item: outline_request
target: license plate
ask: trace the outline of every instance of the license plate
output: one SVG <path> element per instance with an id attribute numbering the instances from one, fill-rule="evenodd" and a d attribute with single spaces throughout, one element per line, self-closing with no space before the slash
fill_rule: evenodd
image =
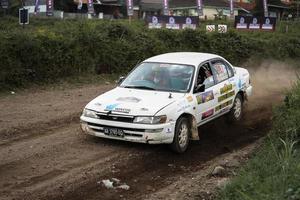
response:
<path id="1" fill-rule="evenodd" d="M 109 136 L 120 137 L 124 137 L 124 131 L 120 129 L 114 128 L 104 128 L 104 134 Z"/>

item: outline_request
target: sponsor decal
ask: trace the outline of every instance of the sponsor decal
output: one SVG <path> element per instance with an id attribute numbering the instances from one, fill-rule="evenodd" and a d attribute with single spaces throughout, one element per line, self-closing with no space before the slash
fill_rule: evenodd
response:
<path id="1" fill-rule="evenodd" d="M 193 101 L 193 97 L 192 96 L 188 96 L 187 98 L 188 102 L 192 102 Z"/>
<path id="2" fill-rule="evenodd" d="M 185 105 L 180 108 L 179 107 L 179 111 L 178 109 L 177 112 L 181 112 L 191 107 L 191 105 Z"/>
<path id="3" fill-rule="evenodd" d="M 166 131 L 166 133 L 172 133 L 172 128 L 167 128 Z"/>
<path id="4" fill-rule="evenodd" d="M 223 94 L 233 89 L 233 85 L 231 84 L 226 85 L 225 83 L 224 88 L 223 86 L 220 90 L 220 93 Z"/>
<path id="5" fill-rule="evenodd" d="M 203 113 L 202 116 L 202 120 L 206 119 L 210 117 L 214 114 L 214 109 L 210 109 L 212 110 L 209 110 Z"/>
<path id="6" fill-rule="evenodd" d="M 249 26 L 249 29 L 260 29 L 260 23 L 258 22 L 258 18 L 257 17 L 253 17 L 253 18 Z"/>
<path id="7" fill-rule="evenodd" d="M 102 104 L 98 102 L 93 105 L 99 106 L 102 106 Z"/>
<path id="8" fill-rule="evenodd" d="M 170 18 L 169 16 L 169 21 L 166 25 L 166 28 L 169 29 L 178 29 L 176 30 L 180 29 L 180 25 L 176 23 L 176 22 L 175 18 L 171 16 Z"/>
<path id="9" fill-rule="evenodd" d="M 247 29 L 248 27 L 248 25 L 246 21 L 246 18 L 242 16 L 241 15 L 237 24 L 236 22 L 236 28 L 239 29 Z"/>
<path id="10" fill-rule="evenodd" d="M 276 17 L 272 17 L 264 16 L 266 17 L 247 16 L 235 16 L 235 28 L 237 29 L 250 30 L 254 31 L 257 30 L 274 31 L 276 26 Z"/>
<path id="11" fill-rule="evenodd" d="M 142 108 L 139 110 L 144 111 L 149 111 L 149 109 L 147 108 Z"/>
<path id="12" fill-rule="evenodd" d="M 238 84 L 239 89 L 243 88 L 242 87 L 242 83 L 241 79 L 239 79 Z"/>
<path id="13" fill-rule="evenodd" d="M 146 21 L 150 29 L 157 29 L 161 28 L 174 29 L 178 29 L 176 30 L 189 28 L 191 29 L 195 29 L 198 25 L 199 27 L 199 17 L 193 16 L 150 16 L 150 15 L 146 17 Z"/>
<path id="14" fill-rule="evenodd" d="M 135 97 L 118 97 L 120 98 L 116 99 L 116 101 L 128 102 L 133 103 L 137 103 L 141 101 L 142 100 Z"/>
<path id="15" fill-rule="evenodd" d="M 212 90 L 201 94 L 197 96 L 196 95 L 197 101 L 197 103 L 200 104 L 205 103 L 214 99 L 214 95 Z"/>
<path id="16" fill-rule="evenodd" d="M 118 103 L 116 104 L 111 104 L 106 106 L 105 110 L 107 111 L 111 111 L 115 109 L 119 104 Z"/>
<path id="17" fill-rule="evenodd" d="M 235 91 L 231 91 L 231 92 L 225 94 L 219 97 L 218 98 L 218 102 L 221 102 L 235 95 Z"/>
<path id="18" fill-rule="evenodd" d="M 128 113 L 132 110 L 129 109 L 123 108 L 115 108 L 114 111 L 117 112 L 124 113 Z"/>
<path id="19" fill-rule="evenodd" d="M 230 100 L 226 102 L 221 104 L 216 107 L 215 108 L 215 112 L 217 112 L 224 108 L 225 108 L 233 103 L 233 100 Z"/>

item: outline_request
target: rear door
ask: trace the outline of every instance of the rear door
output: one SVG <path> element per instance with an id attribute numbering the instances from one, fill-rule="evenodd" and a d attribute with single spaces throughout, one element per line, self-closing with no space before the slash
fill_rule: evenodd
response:
<path id="1" fill-rule="evenodd" d="M 235 88 L 236 90 L 236 84 L 230 80 L 235 78 L 234 77 L 234 73 L 232 69 L 227 62 L 221 59 L 215 59 L 210 62 L 216 85 L 216 89 L 217 91 L 215 95 L 216 99 L 216 102 L 214 110 L 215 115 L 220 115 L 229 111 L 233 104 L 233 103 L 236 93 Z"/>

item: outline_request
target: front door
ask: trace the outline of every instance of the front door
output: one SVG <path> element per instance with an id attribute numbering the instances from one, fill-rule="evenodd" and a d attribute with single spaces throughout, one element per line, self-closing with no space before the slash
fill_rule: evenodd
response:
<path id="1" fill-rule="evenodd" d="M 196 86 L 199 85 L 204 84 L 205 86 L 205 90 L 204 92 L 194 93 L 195 96 L 197 100 L 196 113 L 196 117 L 198 125 L 205 122 L 212 118 L 215 114 L 215 110 L 214 109 L 217 103 L 218 95 L 219 88 L 218 87 L 215 83 L 214 77 L 210 66 L 209 62 L 208 62 L 200 66 L 197 76 L 196 85 Z"/>

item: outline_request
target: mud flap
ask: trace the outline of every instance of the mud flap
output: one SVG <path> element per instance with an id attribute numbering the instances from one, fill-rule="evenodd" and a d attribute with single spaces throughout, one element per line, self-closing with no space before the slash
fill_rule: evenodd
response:
<path id="1" fill-rule="evenodd" d="M 197 124 L 196 120 L 193 116 L 192 121 L 191 132 L 192 132 L 191 136 L 191 140 L 199 140 L 199 137 Z"/>

